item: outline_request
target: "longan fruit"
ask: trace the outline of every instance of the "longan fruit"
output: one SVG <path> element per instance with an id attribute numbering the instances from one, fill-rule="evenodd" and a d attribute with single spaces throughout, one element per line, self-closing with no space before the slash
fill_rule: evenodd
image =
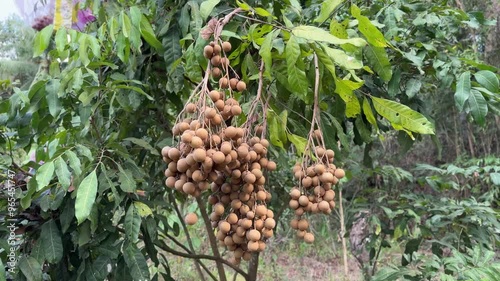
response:
<path id="1" fill-rule="evenodd" d="M 254 229 L 250 229 L 252 230 L 247 231 L 246 236 L 247 239 L 251 241 L 256 241 L 260 240 L 261 236 L 261 234 L 258 230 Z"/>
<path id="2" fill-rule="evenodd" d="M 185 219 L 185 223 L 189 225 L 195 225 L 198 220 L 198 218 L 196 214 L 194 213 L 190 213 L 186 215 L 184 221 Z"/>
<path id="3" fill-rule="evenodd" d="M 194 113 L 196 110 L 196 105 L 193 103 L 188 103 L 186 106 L 186 111 L 189 113 Z"/>
<path id="4" fill-rule="evenodd" d="M 298 229 L 298 220 L 296 219 L 292 219 L 290 223 L 290 227 L 293 229 Z"/>
<path id="5" fill-rule="evenodd" d="M 263 205 L 259 205 L 255 208 L 255 212 L 256 216 L 261 217 L 266 215 L 267 213 L 267 207 Z"/>
<path id="6" fill-rule="evenodd" d="M 214 163 L 218 164 L 222 164 L 225 160 L 225 156 L 224 153 L 223 153 L 219 151 L 218 151 L 214 153 L 212 157 Z"/>
<path id="7" fill-rule="evenodd" d="M 256 241 L 252 241 L 254 240 L 247 242 L 247 247 L 248 251 L 253 252 L 257 251 L 259 248 L 259 243 Z"/>
<path id="8" fill-rule="evenodd" d="M 168 152 L 168 157 L 174 161 L 175 161 L 179 160 L 181 154 L 179 150 L 180 149 L 178 149 L 174 147 L 174 148 L 169 149 Z"/>
<path id="9" fill-rule="evenodd" d="M 329 172 L 327 172 L 323 173 L 320 177 L 320 180 L 324 183 L 333 183 L 335 179 L 334 180 L 334 176 L 333 174 Z"/>
<path id="10" fill-rule="evenodd" d="M 298 200 L 298 203 L 302 206 L 307 206 L 309 203 L 310 202 L 308 197 L 304 195 L 301 195 Z"/>
<path id="11" fill-rule="evenodd" d="M 170 188 L 174 188 L 175 186 L 176 178 L 172 176 L 171 176 L 169 177 L 165 180 L 165 182 L 166 186 Z"/>
<path id="12" fill-rule="evenodd" d="M 255 175 L 251 173 L 247 173 L 244 178 L 244 180 L 246 183 L 253 184 L 256 180 L 256 179 Z"/>
<path id="13" fill-rule="evenodd" d="M 258 219 L 254 220 L 254 228 L 259 231 L 261 231 L 264 227 L 264 221 L 261 219 Z"/>
<path id="14" fill-rule="evenodd" d="M 222 77 L 219 81 L 219 84 L 220 88 L 225 89 L 227 89 L 229 86 L 229 81 L 226 77 Z"/>
<path id="15" fill-rule="evenodd" d="M 213 207 L 213 212 L 220 216 L 224 213 L 225 209 L 223 205 L 224 204 L 218 203 L 216 203 Z"/>
<path id="16" fill-rule="evenodd" d="M 191 141 L 190 143 L 191 147 L 196 149 L 197 148 L 201 148 L 204 144 L 203 140 L 199 137 L 197 136 L 193 136 Z"/>
<path id="17" fill-rule="evenodd" d="M 274 219 L 272 218 L 267 218 L 264 223 L 264 226 L 268 229 L 273 229 L 275 227 L 276 223 Z"/>
<path id="18" fill-rule="evenodd" d="M 221 77 L 222 73 L 221 69 L 218 67 L 213 67 L 211 73 L 214 78 L 218 78 Z"/>
<path id="19" fill-rule="evenodd" d="M 219 55 L 222 49 L 220 45 L 218 44 L 214 44 L 213 49 L 213 51 L 215 55 Z"/>
<path id="20" fill-rule="evenodd" d="M 195 193 L 196 189 L 196 187 L 194 183 L 190 182 L 186 182 L 186 184 L 185 182 L 182 188 L 183 192 L 187 194 L 191 194 L 190 195 Z"/>
<path id="21" fill-rule="evenodd" d="M 299 207 L 299 202 L 297 200 L 293 200 L 293 199 L 289 201 L 289 206 L 290 208 L 295 210 L 296 209 Z"/>
<path id="22" fill-rule="evenodd" d="M 217 67 L 221 65 L 221 57 L 218 55 L 214 55 L 211 59 L 211 61 L 210 59 L 212 65 Z"/>
<path id="23" fill-rule="evenodd" d="M 230 52 L 232 47 L 230 42 L 227 41 L 222 43 L 222 48 L 224 51 L 224 52 L 228 53 L 226 52 Z"/>
<path id="24" fill-rule="evenodd" d="M 330 206 L 328 202 L 326 201 L 322 201 L 318 203 L 318 209 L 323 212 L 328 212 L 330 210 Z"/>
<path id="25" fill-rule="evenodd" d="M 237 89 L 236 88 L 236 86 L 239 81 L 237 78 L 231 78 L 229 81 L 230 88 L 233 90 Z"/>
<path id="26" fill-rule="evenodd" d="M 231 114 L 235 116 L 237 116 L 241 114 L 242 113 L 242 109 L 241 107 L 237 105 L 233 105 L 232 107 L 231 105 Z"/>
<path id="27" fill-rule="evenodd" d="M 266 168 L 270 171 L 275 171 L 277 167 L 276 163 L 273 161 L 269 161 Z"/>
<path id="28" fill-rule="evenodd" d="M 231 226 L 228 222 L 224 221 L 221 221 L 218 226 L 220 231 L 225 234 L 226 234 L 230 231 L 231 227 Z"/>
<path id="29" fill-rule="evenodd" d="M 304 237 L 307 232 L 304 230 L 297 230 L 297 237 L 301 238 L 305 238 Z"/>
<path id="30" fill-rule="evenodd" d="M 208 45 L 204 47 L 204 49 L 203 53 L 205 58 L 211 58 L 213 54 L 214 50 L 212 46 Z"/>
<path id="31" fill-rule="evenodd" d="M 227 68 L 230 64 L 230 62 L 228 58 L 226 57 L 222 57 L 220 61 L 220 63 L 222 67 Z"/>
<path id="32" fill-rule="evenodd" d="M 194 150 L 192 155 L 193 155 L 194 160 L 197 162 L 203 162 L 205 160 L 206 156 L 206 152 L 205 150 L 201 148 L 198 148 Z"/>
<path id="33" fill-rule="evenodd" d="M 243 81 L 238 81 L 236 85 L 236 90 L 240 92 L 242 92 L 242 91 L 246 90 L 246 83 Z"/>
<path id="34" fill-rule="evenodd" d="M 297 226 L 299 230 L 307 230 L 309 226 L 309 224 L 307 220 L 303 219 L 301 219 L 300 221 L 299 219 Z"/>
<path id="35" fill-rule="evenodd" d="M 317 175 L 321 175 L 322 174 L 326 171 L 326 167 L 322 164 L 317 164 L 314 166 L 314 170 Z"/>
<path id="36" fill-rule="evenodd" d="M 313 234 L 308 232 L 309 233 L 305 233 L 304 237 L 303 237 L 305 242 L 308 243 L 312 243 L 314 242 L 314 238 L 315 238 Z"/>
<path id="37" fill-rule="evenodd" d="M 339 168 L 335 170 L 334 175 L 336 178 L 341 179 L 345 176 L 345 171 L 342 169 Z"/>
<path id="38" fill-rule="evenodd" d="M 236 136 L 237 132 L 236 128 L 232 126 L 227 127 L 224 131 L 225 135 L 228 139 L 232 139 Z"/>
<path id="39" fill-rule="evenodd" d="M 221 99 L 221 95 L 219 91 L 215 90 L 213 90 L 209 92 L 209 96 L 213 102 L 215 102 Z"/>
<path id="40" fill-rule="evenodd" d="M 332 190 L 327 190 L 323 196 L 323 200 L 326 201 L 330 201 L 334 200 L 335 196 L 335 192 Z"/>

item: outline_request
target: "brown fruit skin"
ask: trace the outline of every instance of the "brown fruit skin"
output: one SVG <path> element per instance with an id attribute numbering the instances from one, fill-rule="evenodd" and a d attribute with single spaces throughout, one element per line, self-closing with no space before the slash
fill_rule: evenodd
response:
<path id="1" fill-rule="evenodd" d="M 231 43 L 226 41 L 227 42 L 223 42 L 222 44 L 222 48 L 226 53 L 231 51 L 232 48 Z"/>
<path id="2" fill-rule="evenodd" d="M 214 50 L 212 46 L 208 45 L 204 47 L 204 51 L 203 53 L 205 58 L 211 59 L 210 58 L 212 57 L 213 53 Z"/>
<path id="3" fill-rule="evenodd" d="M 222 77 L 219 81 L 219 84 L 220 88 L 225 89 L 227 89 L 229 86 L 229 81 L 226 77 Z"/>
<path id="4" fill-rule="evenodd" d="M 218 55 L 216 55 L 212 57 L 211 60 L 210 59 L 212 65 L 217 67 L 221 65 L 221 57 Z"/>
<path id="5" fill-rule="evenodd" d="M 237 78 L 232 78 L 229 80 L 230 86 L 230 88 L 233 90 L 237 89 L 236 88 L 236 86 L 239 81 Z"/>
<path id="6" fill-rule="evenodd" d="M 193 225 L 197 223 L 198 219 L 197 215 L 194 213 L 190 213 L 185 216 L 185 220 L 186 224 L 191 225 Z"/>
<path id="7" fill-rule="evenodd" d="M 222 72 L 220 68 L 216 67 L 215 66 L 212 70 L 212 76 L 215 78 L 219 78 L 222 74 Z"/>
<path id="8" fill-rule="evenodd" d="M 243 81 L 239 81 L 236 85 L 236 90 L 240 92 L 241 92 L 245 90 L 246 90 L 246 83 Z"/>
<path id="9" fill-rule="evenodd" d="M 345 175 L 345 171 L 342 169 L 336 169 L 334 173 L 335 177 L 339 179 L 342 179 Z"/>
<path id="10" fill-rule="evenodd" d="M 213 46 L 213 50 L 214 54 L 219 55 L 222 49 L 220 45 L 216 44 Z"/>
<path id="11" fill-rule="evenodd" d="M 313 243 L 314 241 L 314 235 L 311 233 L 306 233 L 303 238 L 305 239 L 303 240 L 307 243 Z"/>

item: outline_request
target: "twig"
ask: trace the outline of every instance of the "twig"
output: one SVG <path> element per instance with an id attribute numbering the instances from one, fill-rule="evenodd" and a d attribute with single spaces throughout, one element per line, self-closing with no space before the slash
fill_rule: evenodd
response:
<path id="1" fill-rule="evenodd" d="M 198 196 L 196 197 L 195 197 L 199 207 L 202 217 L 204 221 L 208 236 L 209 240 L 216 262 L 217 269 L 219 274 L 220 281 L 227 281 L 226 277 L 221 256 L 218 249 L 216 238 L 212 230 L 212 227 L 207 213 L 205 204 L 202 199 Z"/>
<path id="2" fill-rule="evenodd" d="M 343 188 L 339 187 L 339 210 L 340 214 L 341 232 L 341 237 L 343 250 L 343 254 L 344 270 L 345 277 L 348 277 L 349 269 L 348 271 L 347 251 L 346 241 L 345 236 L 344 238 L 346 232 L 345 227 L 344 217 L 343 206 L 342 189 Z"/>
<path id="3" fill-rule="evenodd" d="M 382 237 L 381 243 L 378 249 L 372 269 L 371 275 L 373 276 L 375 274 L 378 258 L 380 254 L 382 247 L 382 243 L 385 239 L 386 234 L 384 233 L 383 232 Z"/>
<path id="4" fill-rule="evenodd" d="M 179 209 L 174 197 L 173 198 L 172 193 L 170 193 L 169 196 L 170 201 L 173 202 L 174 208 L 180 221 L 188 242 L 188 244 L 192 253 L 196 252 L 195 251 L 189 232 L 185 223 L 182 217 L 182 215 Z M 195 263 L 196 268 L 200 276 L 201 280 L 206 281 L 205 277 L 202 272 L 199 263 Z"/>

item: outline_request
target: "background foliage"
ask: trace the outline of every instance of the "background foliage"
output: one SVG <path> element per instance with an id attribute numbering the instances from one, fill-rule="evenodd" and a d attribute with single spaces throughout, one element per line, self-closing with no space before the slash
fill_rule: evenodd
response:
<path id="1" fill-rule="evenodd" d="M 342 234 L 338 212 L 323 220 L 318 218 L 316 232 L 325 237 L 324 243 L 337 243 L 335 235 L 350 238 L 349 248 L 367 280 L 457 280 L 493 280 L 500 275 L 496 248 L 499 242 L 498 191 L 500 185 L 499 102 L 498 65 L 489 65 L 495 44 L 489 32 L 497 23 L 479 11 L 479 7 L 499 5 L 478 1 L 463 6 L 451 1 L 299 1 L 122 1 L 90 1 L 80 4 L 91 8 L 97 19 L 83 31 L 59 29 L 49 25 L 32 37 L 14 18 L 1 25 L 1 38 L 22 38 L 2 43 L 0 52 L 11 61 L 0 63 L 2 99 L 0 105 L 2 168 L 17 171 L 17 184 L 19 243 L 17 280 L 170 280 L 181 278 L 172 255 L 195 258 L 197 266 L 208 266 L 207 279 L 215 271 L 209 259 L 197 257 L 195 253 L 210 254 L 192 228 L 183 224 L 183 214 L 199 208 L 193 201 L 165 187 L 160 148 L 172 143 L 171 127 L 196 83 L 203 77 L 203 47 L 208 43 L 199 34 L 211 17 L 221 17 L 239 6 L 244 10 L 227 25 L 221 35 L 232 43 L 231 64 L 247 83 L 249 91 L 238 98 L 244 109 L 256 92 L 260 60 L 265 64 L 264 80 L 270 109 L 267 117 L 269 138 L 273 146 L 270 153 L 281 168 L 268 179 L 275 212 L 281 219 L 275 239 L 292 238 L 288 226 L 287 193 L 293 185 L 291 171 L 297 155 L 302 153 L 312 114 L 314 75 L 313 53 L 319 57 L 321 77 L 321 120 L 327 146 L 336 151 L 337 164 L 347 169 L 349 178 L 338 187 L 344 190 L 347 232 Z M 3 193 L 0 204 L 6 210 L 8 195 Z M 2 235 L 10 235 L 3 224 Z M 21 85 L 13 83 L 20 74 Z M 5 238 L 1 249 L 8 249 Z M 4 262 L 7 251 L 0 252 Z"/>

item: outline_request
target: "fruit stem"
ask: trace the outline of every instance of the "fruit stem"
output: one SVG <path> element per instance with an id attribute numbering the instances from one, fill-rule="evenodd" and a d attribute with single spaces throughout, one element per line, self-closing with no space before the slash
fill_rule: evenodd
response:
<path id="1" fill-rule="evenodd" d="M 171 202 L 174 202 L 174 205 L 175 211 L 181 223 L 181 225 L 186 236 L 186 237 L 190 250 L 194 253 L 195 251 L 190 235 L 181 213 L 175 199 L 172 195 L 173 194 L 169 194 L 169 198 Z M 201 280 L 205 281 L 206 280 L 204 275 L 201 269 L 199 260 L 195 260 L 195 266 L 201 279 Z"/>
<path id="2" fill-rule="evenodd" d="M 199 196 L 195 197 L 200 210 L 200 212 L 204 221 L 208 236 L 209 240 L 213 252 L 213 256 L 217 258 L 216 263 L 217 269 L 219 276 L 219 280 L 222 281 L 227 281 L 223 263 L 220 261 L 221 257 L 220 253 L 218 249 L 216 238 L 213 231 L 212 232 L 212 227 L 206 210 L 206 206 L 202 199 Z"/>

